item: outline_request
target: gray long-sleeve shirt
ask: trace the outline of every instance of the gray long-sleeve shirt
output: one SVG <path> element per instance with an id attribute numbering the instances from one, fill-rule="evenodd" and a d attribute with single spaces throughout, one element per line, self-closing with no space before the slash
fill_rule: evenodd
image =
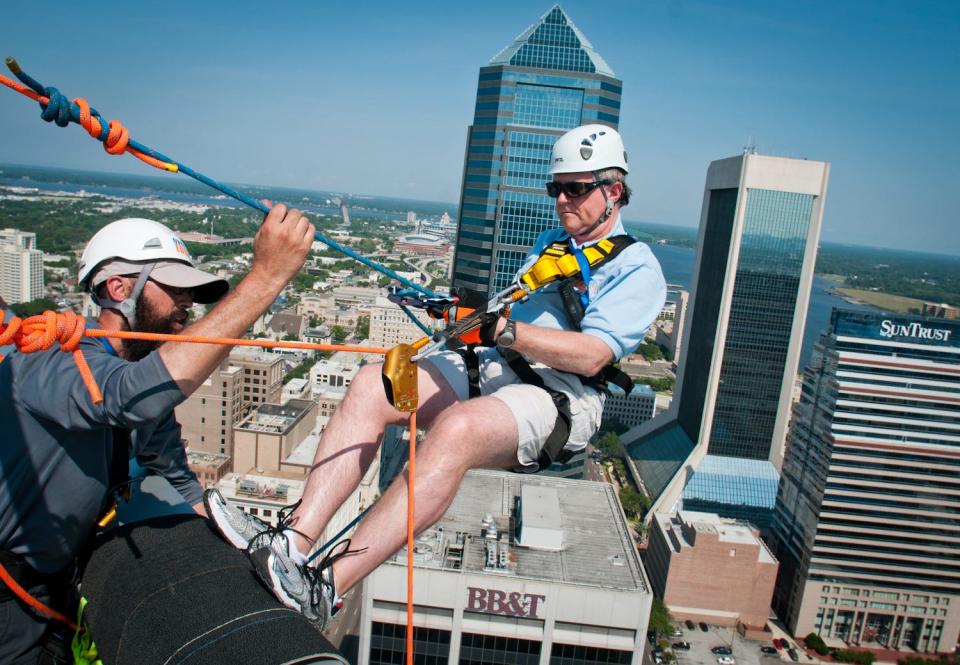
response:
<path id="1" fill-rule="evenodd" d="M 103 394 L 103 403 L 94 405 L 72 357 L 55 348 L 45 352 L 12 354 L 0 364 L 0 549 L 20 555 L 41 572 L 56 572 L 70 563 L 90 535 L 106 496 L 113 446 L 113 427 L 131 429 L 131 453 L 147 471 L 163 475 L 191 505 L 201 499 L 202 488 L 189 468 L 173 409 L 185 398 L 155 351 L 139 362 L 128 362 L 108 352 L 99 339 L 84 338 L 80 345 Z"/>

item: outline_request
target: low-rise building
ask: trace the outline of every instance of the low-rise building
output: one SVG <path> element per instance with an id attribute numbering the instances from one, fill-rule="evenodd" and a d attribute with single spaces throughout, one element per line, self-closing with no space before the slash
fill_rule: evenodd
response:
<path id="1" fill-rule="evenodd" d="M 230 359 L 225 359 L 197 389 L 175 409 L 176 417 L 181 426 L 181 434 L 191 452 L 223 455 L 229 457 L 233 455 L 233 427 L 242 420 L 248 409 L 243 400 L 243 369 L 231 364 Z"/>
<path id="2" fill-rule="evenodd" d="M 608 484 L 475 469 L 466 474 L 453 503 L 438 523 L 418 536 L 413 550 L 414 582 L 414 651 L 417 661 L 440 663 L 641 663 L 652 597 L 616 495 Z M 408 553 L 406 547 L 369 575 L 362 588 L 359 663 L 401 662 L 406 624 L 406 568 Z"/>
<path id="3" fill-rule="evenodd" d="M 262 404 L 234 428 L 234 456 L 232 469 L 234 473 L 244 473 L 254 470 L 261 473 L 266 472 L 280 471 L 284 461 L 310 434 L 316 426 L 317 414 L 316 402 L 304 400 L 291 400 L 282 405 L 270 403 Z"/>
<path id="4" fill-rule="evenodd" d="M 643 384 L 634 384 L 633 388 L 630 393 L 626 393 L 616 385 L 608 385 L 609 393 L 606 397 L 602 417 L 602 425 L 606 426 L 617 424 L 627 427 L 633 427 L 652 418 L 654 413 L 656 394 L 651 387 Z"/>
<path id="5" fill-rule="evenodd" d="M 188 463 L 190 468 L 197 476 L 199 482 L 204 489 L 213 488 L 230 470 L 230 464 L 231 458 L 227 455 L 188 451 Z"/>
<path id="6" fill-rule="evenodd" d="M 762 541 L 757 530 L 748 523 L 722 518 L 714 514 L 683 511 L 673 514 L 656 514 L 651 522 L 649 542 L 644 561 L 654 593 L 666 604 L 674 618 L 680 620 L 689 619 L 727 626 L 741 626 L 745 631 L 760 633 L 766 625 L 779 566 L 775 557 Z"/>

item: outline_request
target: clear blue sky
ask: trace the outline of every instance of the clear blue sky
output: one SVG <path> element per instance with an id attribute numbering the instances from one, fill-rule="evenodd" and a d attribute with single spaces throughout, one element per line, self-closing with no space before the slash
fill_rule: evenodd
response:
<path id="1" fill-rule="evenodd" d="M 170 2 L 155 3 L 20 3 L 4 12 L 0 42 L 33 76 L 71 96 L 84 96 L 107 117 L 122 119 L 138 140 L 218 179 L 455 202 L 459 199 L 466 130 L 472 119 L 478 69 L 551 7 L 550 1 L 420 2 Z M 698 224 L 706 166 L 710 160 L 738 154 L 750 138 L 762 153 L 831 161 L 823 240 L 960 254 L 960 129 L 960 1 L 811 0 L 779 1 L 569 0 L 561 5 L 624 82 L 621 128 L 631 156 L 631 181 L 637 193 L 625 213 L 628 219 L 692 226 Z M 36 106 L 5 88 L 0 91 L 0 161 L 123 172 L 152 172 L 133 158 L 108 157 L 76 125 L 64 130 L 40 122 Z"/>

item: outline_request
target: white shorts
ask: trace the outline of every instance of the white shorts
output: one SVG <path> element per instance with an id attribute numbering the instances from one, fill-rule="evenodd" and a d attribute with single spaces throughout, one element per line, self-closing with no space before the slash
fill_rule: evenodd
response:
<path id="1" fill-rule="evenodd" d="M 481 395 L 497 397 L 509 408 L 516 422 L 519 436 L 517 456 L 518 466 L 515 471 L 534 472 L 538 470 L 537 460 L 556 423 L 557 410 L 549 394 L 538 387 L 522 382 L 495 348 L 487 348 L 479 351 L 479 384 Z M 603 396 L 592 388 L 584 386 L 576 375 L 556 371 L 541 364 L 530 364 L 547 385 L 566 394 L 570 402 L 571 432 L 563 450 L 573 453 L 583 450 L 590 439 L 599 429 L 603 406 Z M 424 359 L 438 369 L 461 401 L 469 399 L 469 384 L 463 358 L 456 352 L 446 351 Z"/>

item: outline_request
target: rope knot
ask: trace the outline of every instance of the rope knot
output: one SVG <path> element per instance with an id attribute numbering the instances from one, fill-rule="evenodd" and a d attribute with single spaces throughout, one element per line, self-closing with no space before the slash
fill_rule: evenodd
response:
<path id="1" fill-rule="evenodd" d="M 45 121 L 49 122 L 54 121 L 59 127 L 65 127 L 69 124 L 71 117 L 72 104 L 56 87 L 48 87 L 44 89 L 49 99 L 45 107 L 41 101 L 41 118 Z"/>
<path id="2" fill-rule="evenodd" d="M 86 324 L 84 319 L 71 311 L 59 313 L 47 310 L 42 314 L 23 319 L 14 316 L 7 324 L 0 324 L 0 346 L 12 343 L 23 353 L 49 350 L 55 342 L 60 344 L 61 351 L 72 354 L 80 372 L 95 404 L 102 402 L 102 396 L 79 345 L 84 333 Z"/>

